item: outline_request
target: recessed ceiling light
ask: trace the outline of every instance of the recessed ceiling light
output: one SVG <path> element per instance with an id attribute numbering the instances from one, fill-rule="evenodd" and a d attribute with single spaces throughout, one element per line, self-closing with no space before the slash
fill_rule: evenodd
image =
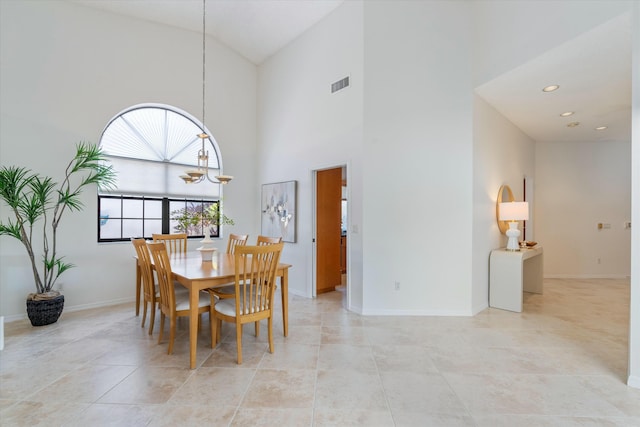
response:
<path id="1" fill-rule="evenodd" d="M 595 130 L 599 130 L 598 131 L 607 129 L 609 127 L 605 126 L 598 126 L 600 127 L 596 127 Z"/>
<path id="2" fill-rule="evenodd" d="M 567 117 L 572 115 L 575 113 L 572 111 L 566 111 L 568 112 L 564 112 L 559 115 L 562 117 Z"/>
<path id="3" fill-rule="evenodd" d="M 551 85 L 546 87 L 545 87 L 541 90 L 544 92 L 551 92 L 556 90 L 559 89 L 560 86 L 558 85 Z"/>
<path id="4" fill-rule="evenodd" d="M 574 128 L 572 127 L 576 127 L 581 123 L 576 121 L 577 122 L 571 122 L 567 124 L 567 127 Z"/>

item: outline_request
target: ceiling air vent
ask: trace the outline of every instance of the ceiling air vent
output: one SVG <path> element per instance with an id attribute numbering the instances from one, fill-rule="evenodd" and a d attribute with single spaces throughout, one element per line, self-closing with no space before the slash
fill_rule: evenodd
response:
<path id="1" fill-rule="evenodd" d="M 349 86 L 349 78 L 348 76 L 332 84 L 331 85 L 331 93 L 334 93 Z"/>

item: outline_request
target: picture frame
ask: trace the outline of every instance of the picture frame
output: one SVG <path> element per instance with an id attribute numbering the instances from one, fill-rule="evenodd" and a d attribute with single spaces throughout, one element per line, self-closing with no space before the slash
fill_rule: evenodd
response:
<path id="1" fill-rule="evenodd" d="M 288 181 L 284 182 L 262 184 L 261 207 L 261 234 L 266 236 L 275 237 L 281 237 L 284 242 L 296 243 L 296 203 L 297 181 Z"/>

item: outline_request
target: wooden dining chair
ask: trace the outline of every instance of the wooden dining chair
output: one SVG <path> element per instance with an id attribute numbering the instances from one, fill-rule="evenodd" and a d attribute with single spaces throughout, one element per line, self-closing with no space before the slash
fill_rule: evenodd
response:
<path id="1" fill-rule="evenodd" d="M 273 237 L 261 235 L 257 235 L 256 245 L 261 246 L 262 246 L 281 243 L 282 241 L 282 237 Z M 259 322 L 256 322 L 255 329 L 255 336 L 259 336 L 260 329 L 260 325 Z M 277 287 L 276 284 L 275 286 L 274 284 L 274 291 Z"/>
<path id="2" fill-rule="evenodd" d="M 215 298 L 223 299 L 228 298 L 234 298 L 235 288 L 233 284 L 208 289 L 211 299 L 211 305 L 215 304 Z M 241 235 L 230 233 L 227 246 L 227 254 L 235 254 L 235 247 L 247 245 L 246 244 L 248 240 L 248 235 Z"/>
<path id="3" fill-rule="evenodd" d="M 212 348 L 215 347 L 221 332 L 222 320 L 236 324 L 237 354 L 237 363 L 242 365 L 242 333 L 243 325 L 247 323 L 256 323 L 263 319 L 268 319 L 268 331 L 269 351 L 273 354 L 273 306 L 276 275 L 278 265 L 284 243 L 278 243 L 269 245 L 257 246 L 238 246 L 235 251 L 235 298 L 221 299 L 211 307 L 211 319 L 215 319 L 216 323 L 211 330 Z"/>
<path id="4" fill-rule="evenodd" d="M 151 256 L 145 239 L 141 238 L 132 238 L 132 243 L 136 251 L 137 257 L 138 267 L 140 271 L 142 281 L 143 301 L 143 313 L 141 327 L 144 327 L 147 315 L 148 306 L 150 305 L 150 313 L 149 336 L 153 332 L 156 309 L 160 297 L 158 289 L 155 283 L 151 263 Z"/>
<path id="5" fill-rule="evenodd" d="M 173 234 L 152 234 L 152 238 L 154 242 L 164 242 L 169 254 L 173 254 L 178 253 L 183 254 L 187 252 L 187 233 L 175 233 Z"/>
<path id="6" fill-rule="evenodd" d="M 160 311 L 160 330 L 157 344 L 161 344 L 165 318 L 168 315 L 170 323 L 170 333 L 168 350 L 168 354 L 172 353 L 175 336 L 177 317 L 188 317 L 190 305 L 188 293 L 175 293 L 174 282 L 168 253 L 164 242 L 159 242 L 155 243 L 146 243 L 153 257 L 160 293 L 160 299 L 159 303 Z M 200 326 L 202 319 L 202 314 L 211 311 L 210 301 L 208 297 L 205 293 L 200 293 L 198 312 L 198 326 Z M 213 318 L 210 318 L 210 328 L 214 328 Z"/>

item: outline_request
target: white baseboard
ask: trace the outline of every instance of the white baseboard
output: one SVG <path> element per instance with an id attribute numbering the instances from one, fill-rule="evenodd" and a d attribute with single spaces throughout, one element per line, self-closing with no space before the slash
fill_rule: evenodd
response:
<path id="1" fill-rule="evenodd" d="M 63 315 L 65 311 L 67 312 L 73 312 L 90 309 L 97 308 L 112 306 L 131 302 L 135 302 L 135 297 L 129 297 L 127 298 L 123 298 L 101 302 L 71 306 L 66 306 L 65 304 Z"/>
<path id="2" fill-rule="evenodd" d="M 351 312 L 361 315 L 363 315 L 363 312 L 362 307 L 358 306 L 351 306 L 347 309 Z"/>
<path id="3" fill-rule="evenodd" d="M 472 314 L 470 315 L 474 316 L 488 308 L 489 308 L 488 302 L 487 304 L 480 305 L 472 308 Z"/>
<path id="4" fill-rule="evenodd" d="M 640 376 L 629 376 L 627 383 L 628 386 L 634 388 L 640 389 Z"/>
<path id="5" fill-rule="evenodd" d="M 288 291 L 288 295 L 291 296 L 297 296 L 307 298 L 311 298 L 311 296 L 297 290 L 289 288 Z"/>
<path id="6" fill-rule="evenodd" d="M 469 311 L 443 310 L 388 310 L 382 309 L 380 310 L 366 310 L 362 312 L 362 315 L 369 316 L 369 315 L 386 316 L 446 316 L 469 317 L 474 315 Z"/>
<path id="7" fill-rule="evenodd" d="M 27 319 L 26 309 L 25 307 L 25 312 L 21 314 L 11 315 L 5 315 L 4 317 L 4 321 L 5 323 L 9 323 L 14 321 Z"/>
<path id="8" fill-rule="evenodd" d="M 135 302 L 135 297 L 129 297 L 127 298 L 123 298 L 112 300 L 95 303 L 85 304 L 72 306 L 68 306 L 65 300 L 65 307 L 64 305 L 62 316 L 63 316 L 65 312 L 72 312 L 95 308 L 107 307 L 131 302 Z M 24 313 L 14 315 L 4 316 L 5 320 L 7 323 L 19 320 L 23 320 L 28 319 L 26 308 Z"/>
<path id="9" fill-rule="evenodd" d="M 579 275 L 563 274 L 547 274 L 549 275 L 544 275 L 544 279 L 615 279 L 619 280 L 626 279 L 630 279 L 630 275 L 601 275 L 583 274 Z"/>

